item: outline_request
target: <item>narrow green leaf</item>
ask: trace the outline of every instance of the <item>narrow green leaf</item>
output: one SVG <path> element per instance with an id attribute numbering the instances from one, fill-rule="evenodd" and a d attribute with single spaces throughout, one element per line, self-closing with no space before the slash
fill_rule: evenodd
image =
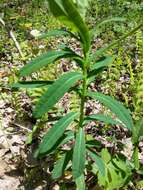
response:
<path id="1" fill-rule="evenodd" d="M 116 46 L 117 45 L 122 43 L 123 41 L 124 40 L 132 35 L 143 26 L 143 25 L 141 22 L 139 25 L 129 32 L 120 37 L 116 40 L 111 43 L 105 47 L 103 47 L 96 51 L 95 56 L 96 58 L 99 57 L 104 54 L 110 49 Z"/>
<path id="2" fill-rule="evenodd" d="M 36 71 L 47 65 L 52 63 L 64 57 L 69 57 L 67 56 L 71 57 L 76 55 L 74 54 L 70 51 L 54 51 L 54 50 L 43 54 L 40 56 L 34 59 L 29 63 L 24 66 L 20 71 L 20 76 L 25 76 L 31 74 L 31 73 Z"/>
<path id="3" fill-rule="evenodd" d="M 96 36 L 100 34 L 102 31 L 103 30 L 100 30 L 101 27 L 106 24 L 112 22 L 124 22 L 127 20 L 125 18 L 119 17 L 112 17 L 114 18 L 109 18 L 102 21 L 98 24 L 97 23 L 95 28 L 93 28 L 93 30 L 91 32 L 92 37 L 96 35 Z"/>
<path id="4" fill-rule="evenodd" d="M 78 30 L 80 34 L 81 38 L 82 39 L 85 53 L 89 50 L 90 44 L 90 38 L 89 31 L 86 25 L 83 21 L 83 20 L 78 12 L 76 7 L 72 1 L 70 0 L 62 0 L 65 2 L 63 3 L 65 10 L 66 10 L 68 15 L 68 19 L 72 21 Z"/>
<path id="5" fill-rule="evenodd" d="M 77 54 L 72 50 L 65 44 L 61 44 L 57 47 L 62 50 L 71 52 L 71 54 L 72 56 L 73 54 L 72 59 L 75 60 L 75 61 L 82 69 L 83 65 L 83 58 L 79 55 Z"/>
<path id="6" fill-rule="evenodd" d="M 111 159 L 111 157 L 110 153 L 109 153 L 107 148 L 103 148 L 105 149 L 102 149 L 101 153 L 101 157 L 104 161 L 107 165 L 110 161 Z"/>
<path id="7" fill-rule="evenodd" d="M 82 174 L 77 178 L 75 180 L 76 186 L 76 190 L 85 190 L 85 179 L 84 174 Z"/>
<path id="8" fill-rule="evenodd" d="M 56 163 L 54 166 L 54 169 L 52 171 L 52 178 L 55 179 L 56 179 L 62 176 L 67 165 L 71 158 L 71 151 L 64 153 L 61 157 Z"/>
<path id="9" fill-rule="evenodd" d="M 103 161 L 96 153 L 91 151 L 88 149 L 87 150 L 89 155 L 94 162 L 95 160 L 95 164 L 97 165 L 99 171 L 102 176 L 105 176 L 105 165 Z"/>
<path id="10" fill-rule="evenodd" d="M 113 118 L 107 115 L 101 114 L 92 114 L 94 115 L 89 115 L 89 116 L 85 118 L 85 122 L 87 122 L 95 120 L 104 122 L 104 123 L 113 125 L 122 124 L 122 123 L 114 119 L 111 119 Z"/>
<path id="11" fill-rule="evenodd" d="M 57 80 L 53 83 L 53 85 L 48 88 L 48 89 L 42 96 L 37 104 L 35 109 L 33 113 L 36 118 L 39 118 L 53 107 L 67 91 L 80 79 L 82 78 L 82 75 L 80 73 L 76 72 L 69 72 L 63 75 Z"/>
<path id="12" fill-rule="evenodd" d="M 126 18 L 120 17 L 111 17 L 113 18 L 109 18 L 104 20 L 98 24 L 97 25 L 96 27 L 98 27 L 96 28 L 100 27 L 105 24 L 111 22 L 125 22 L 126 20 Z"/>
<path id="13" fill-rule="evenodd" d="M 78 31 L 81 37 L 83 44 L 85 53 L 89 50 L 90 42 L 90 37 L 88 29 L 86 25 L 83 21 L 80 15 L 77 10 L 76 6 L 74 4 L 71 0 L 48 0 L 50 7 L 51 11 L 55 17 L 56 17 L 63 21 L 65 20 L 67 22 L 63 22 L 69 26 L 69 24 L 69 23 L 72 23 L 72 24 L 70 24 L 70 27 L 72 27 L 72 25 L 73 24 L 74 26 Z"/>
<path id="14" fill-rule="evenodd" d="M 75 121 L 74 120 L 78 115 L 78 113 L 76 113 L 72 112 L 68 114 L 59 120 L 48 132 L 44 137 L 39 147 L 38 151 L 37 156 L 41 154 L 45 154 L 51 150 L 52 148 L 60 138 L 63 134 L 65 130 L 71 122 Z"/>
<path id="15" fill-rule="evenodd" d="M 137 145 L 139 143 L 140 139 L 141 136 L 142 138 L 143 134 L 143 119 L 140 119 L 140 120 L 136 122 L 132 130 L 132 141 L 134 145 Z"/>
<path id="16" fill-rule="evenodd" d="M 80 128 L 76 136 L 76 138 L 73 154 L 73 159 L 72 166 L 73 178 L 76 179 L 81 176 L 84 172 L 85 166 L 85 155 L 86 151 L 85 146 L 85 136 L 84 132 L 82 128 Z"/>
<path id="17" fill-rule="evenodd" d="M 124 171 L 126 174 L 127 175 L 131 175 L 131 169 L 133 169 L 131 165 L 130 166 L 131 162 L 130 164 L 127 160 L 125 160 L 116 155 L 116 158 L 114 158 L 113 157 L 112 162 L 117 169 L 121 171 L 120 172 Z"/>
<path id="18" fill-rule="evenodd" d="M 78 9 L 82 17 L 85 18 L 86 12 L 88 9 L 87 9 L 89 5 L 89 0 L 73 0 L 73 1 Z"/>
<path id="19" fill-rule="evenodd" d="M 105 106 L 111 110 L 118 118 L 124 125 L 126 127 L 131 130 L 133 126 L 133 122 L 131 116 L 130 117 L 130 112 L 118 101 L 109 96 L 105 95 L 101 93 L 95 92 L 90 92 L 89 91 L 88 96 L 94 98 L 100 102 Z"/>
<path id="20" fill-rule="evenodd" d="M 63 140 L 61 145 L 63 145 L 69 142 L 69 141 L 74 139 L 74 132 L 70 130 L 66 130 L 68 131 L 65 131 L 64 136 L 65 136 L 64 140 Z"/>
<path id="21" fill-rule="evenodd" d="M 63 1 L 61 0 L 48 0 L 49 5 L 50 9 L 50 10 L 55 17 L 61 17 L 59 18 L 63 17 L 66 17 L 67 15 L 66 11 L 64 9 L 63 5 Z"/>
<path id="22" fill-rule="evenodd" d="M 76 38 L 77 39 L 78 39 L 76 35 L 73 33 L 67 30 L 59 29 L 53 29 L 55 30 L 51 30 L 38 36 L 38 37 L 36 38 L 41 39 L 49 37 L 57 37 L 66 36 L 64 37 L 69 36 Z"/>
<path id="23" fill-rule="evenodd" d="M 37 134 L 39 127 L 38 125 L 35 125 L 32 130 L 32 132 L 28 133 L 26 140 L 25 144 L 26 143 L 27 144 L 31 144 L 33 139 L 34 139 L 35 134 Z"/>
<path id="24" fill-rule="evenodd" d="M 58 147 L 60 147 L 64 139 L 64 135 L 62 135 L 56 142 L 52 148 L 47 152 L 43 153 L 44 154 L 39 153 L 39 148 L 35 150 L 37 151 L 34 152 L 34 158 L 42 158 L 49 154 L 52 154 L 50 155 L 54 154 L 56 149 L 58 149 Z"/>
<path id="25" fill-rule="evenodd" d="M 140 167 L 139 156 L 139 152 L 138 145 L 134 147 L 133 158 L 134 164 L 136 169 L 138 170 Z"/>
<path id="26" fill-rule="evenodd" d="M 102 58 L 98 61 L 96 63 L 95 60 L 94 53 L 91 57 L 91 61 L 94 61 L 95 63 L 93 65 L 92 64 L 92 69 L 95 70 L 99 69 L 103 67 L 106 67 L 113 63 L 113 62 L 115 58 L 115 56 L 107 56 Z"/>
<path id="27" fill-rule="evenodd" d="M 88 79 L 89 79 L 94 76 L 95 76 L 99 73 L 101 72 L 106 68 L 111 65 L 115 58 L 115 56 L 108 56 L 104 57 L 96 62 L 94 61 L 96 60 L 96 54 L 92 54 L 90 60 L 92 62 L 96 64 L 91 64 L 91 70 L 88 74 Z"/>
<path id="28" fill-rule="evenodd" d="M 54 81 L 20 81 L 16 83 L 11 85 L 11 88 L 38 88 L 51 85 L 53 82 Z"/>
<path id="29" fill-rule="evenodd" d="M 95 139 L 94 140 L 90 140 L 86 141 L 86 147 L 89 148 L 87 147 L 91 148 L 93 147 L 96 148 L 101 148 L 102 145 L 101 142 Z"/>
<path id="30" fill-rule="evenodd" d="M 53 29 L 55 30 L 51 30 L 38 36 L 38 39 L 41 39 L 49 37 L 63 36 L 68 36 L 69 34 L 66 30 L 58 29 Z"/>

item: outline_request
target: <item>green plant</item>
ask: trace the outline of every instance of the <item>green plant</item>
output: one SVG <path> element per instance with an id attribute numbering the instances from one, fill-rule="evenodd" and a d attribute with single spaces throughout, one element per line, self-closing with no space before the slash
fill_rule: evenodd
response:
<path id="1" fill-rule="evenodd" d="M 20 71 L 20 77 L 25 77 L 54 62 L 63 58 L 69 58 L 72 60 L 76 61 L 79 70 L 65 73 L 55 81 L 51 83 L 51 81 L 21 81 L 13 85 L 13 87 L 31 88 L 47 86 L 47 90 L 40 98 L 33 112 L 34 117 L 38 119 L 42 117 L 46 113 L 53 108 L 53 107 L 63 96 L 66 92 L 75 91 L 79 96 L 81 100 L 79 113 L 77 112 L 70 112 L 59 119 L 44 137 L 35 154 L 35 158 L 41 158 L 44 156 L 57 154 L 57 150 L 60 154 L 59 158 L 57 161 L 52 172 L 52 177 L 56 179 L 62 176 L 65 170 L 72 170 L 72 175 L 78 190 L 82 190 L 86 189 L 85 178 L 85 170 L 88 171 L 88 164 L 92 163 L 91 160 L 95 161 L 100 175 L 100 178 L 105 177 L 107 168 L 104 160 L 100 156 L 100 152 L 96 151 L 97 142 L 94 139 L 89 141 L 84 129 L 85 125 L 88 121 L 95 120 L 103 121 L 111 125 L 118 124 L 125 127 L 129 130 L 133 130 L 133 122 L 129 111 L 119 102 L 113 98 L 96 91 L 91 91 L 89 88 L 90 83 L 94 80 L 96 75 L 102 71 L 114 61 L 114 56 L 108 55 L 107 53 L 110 48 L 122 42 L 126 38 L 136 32 L 142 25 L 142 23 L 130 32 L 109 45 L 108 47 L 103 47 L 92 54 L 91 46 L 94 33 L 90 31 L 82 19 L 75 6 L 71 0 L 59 0 L 61 1 L 53 0 L 48 0 L 50 9 L 54 16 L 59 19 L 71 29 L 74 33 L 68 30 L 64 30 L 60 29 L 49 32 L 44 36 L 58 36 L 65 35 L 74 38 L 80 42 L 82 49 L 81 56 L 67 46 L 61 47 L 61 50 L 52 50 L 31 61 L 31 62 L 23 67 Z M 85 104 L 88 99 L 94 99 L 98 101 L 110 110 L 113 116 L 101 114 L 86 116 L 85 113 Z M 121 178 L 121 184 L 115 184 L 114 188 L 118 188 L 125 182 L 121 175 L 122 171 L 119 174 Z M 115 165 L 119 164 L 124 167 L 124 165 L 116 157 L 113 161 Z M 68 143 L 71 142 L 66 150 L 63 145 Z M 129 175 L 127 170 L 122 168 L 128 178 Z M 118 171 L 117 171 L 115 176 L 117 180 Z M 99 184 L 104 186 L 104 182 Z M 71 128 L 69 126 L 74 122 Z M 108 184 L 112 186 L 109 180 Z"/>
<path id="2" fill-rule="evenodd" d="M 99 171 L 95 163 L 94 165 L 93 163 L 92 167 L 92 172 L 98 175 L 98 179 L 100 186 L 102 186 L 107 190 L 112 190 L 125 186 L 128 182 L 129 181 L 132 174 L 131 172 L 131 168 L 129 164 L 127 162 L 116 155 L 115 157 L 111 156 L 107 149 L 102 149 L 101 153 L 101 157 L 104 161 L 106 170 L 105 169 L 105 173 L 104 177 Z"/>
<path id="3" fill-rule="evenodd" d="M 85 17 L 87 9 L 89 5 L 89 0 L 73 0 L 73 1 L 76 5 L 79 10 L 79 11 L 83 17 Z"/>
<path id="4" fill-rule="evenodd" d="M 139 143 L 141 139 L 143 136 L 143 127 L 142 129 L 143 120 L 141 119 L 137 121 L 134 126 L 132 130 L 132 142 L 134 146 L 133 153 L 133 158 L 134 164 L 136 169 L 138 170 L 140 169 L 139 154 Z"/>
<path id="5" fill-rule="evenodd" d="M 139 62 L 136 68 L 138 72 L 137 72 L 134 92 L 134 98 L 135 100 L 134 99 L 136 117 L 140 118 L 141 116 L 142 118 L 142 114 L 143 98 L 143 77 L 142 79 L 143 75 L 143 43 L 142 32 L 140 29 L 136 34 L 136 46 L 138 53 L 138 58 Z"/>

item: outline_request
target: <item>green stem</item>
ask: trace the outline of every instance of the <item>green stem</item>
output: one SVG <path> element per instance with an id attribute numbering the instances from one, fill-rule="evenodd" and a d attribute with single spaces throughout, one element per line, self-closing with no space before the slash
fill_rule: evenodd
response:
<path id="1" fill-rule="evenodd" d="M 87 85 L 87 67 L 88 63 L 87 65 L 88 61 L 88 56 L 85 56 L 85 59 L 83 67 L 83 83 L 81 97 L 80 113 L 79 124 L 80 129 L 83 125 L 84 117 L 84 113 L 85 101 L 86 97 Z"/>

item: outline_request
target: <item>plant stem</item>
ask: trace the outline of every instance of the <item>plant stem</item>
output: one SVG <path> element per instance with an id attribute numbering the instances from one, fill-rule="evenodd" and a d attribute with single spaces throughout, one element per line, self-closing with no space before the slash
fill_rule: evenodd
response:
<path id="1" fill-rule="evenodd" d="M 84 63 L 83 68 L 83 83 L 81 97 L 80 113 L 79 123 L 79 127 L 82 128 L 84 119 L 84 113 L 85 101 L 86 97 L 87 85 L 87 67 L 88 63 L 87 65 L 88 61 L 88 57 L 86 54 Z"/>

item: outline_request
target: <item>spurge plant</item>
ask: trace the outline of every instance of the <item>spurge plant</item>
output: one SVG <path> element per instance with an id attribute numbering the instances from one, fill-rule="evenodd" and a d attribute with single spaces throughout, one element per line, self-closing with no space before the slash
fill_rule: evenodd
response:
<path id="1" fill-rule="evenodd" d="M 103 158 L 100 157 L 100 152 L 96 150 L 96 146 L 97 142 L 93 139 L 88 139 L 84 129 L 87 123 L 93 120 L 101 121 L 113 125 L 117 124 L 126 128 L 131 131 L 133 127 L 133 122 L 129 111 L 119 102 L 113 98 L 100 92 L 90 90 L 89 86 L 91 82 L 95 80 L 96 75 L 106 69 L 114 60 L 115 56 L 108 55 L 107 52 L 112 46 L 117 44 L 141 27 L 140 25 L 124 36 L 120 39 L 114 42 L 107 47 L 104 47 L 94 53 L 91 48 L 95 30 L 90 31 L 84 22 L 72 0 L 48 0 L 50 9 L 54 16 L 67 26 L 67 30 L 58 29 L 50 31 L 42 36 L 38 36 L 41 38 L 43 37 L 62 36 L 73 38 L 80 42 L 82 51 L 81 56 L 67 46 L 61 46 L 61 50 L 51 50 L 36 58 L 24 66 L 20 71 L 20 77 L 24 77 L 50 64 L 54 64 L 54 62 L 63 58 L 69 58 L 77 63 L 78 69 L 75 71 L 65 73 L 53 82 L 49 81 L 21 81 L 13 85 L 13 87 L 34 88 L 46 86 L 47 90 L 40 98 L 33 112 L 33 116 L 38 119 L 42 117 L 46 113 L 53 108 L 58 101 L 68 92 L 75 91 L 79 96 L 81 101 L 80 104 L 80 109 L 79 113 L 75 112 L 69 112 L 58 120 L 53 127 L 48 130 L 47 134 L 45 134 L 41 143 L 35 154 L 35 158 L 40 158 L 45 156 L 54 154 L 55 152 L 59 151 L 60 155 L 53 168 L 52 177 L 56 179 L 62 176 L 65 170 L 72 170 L 72 175 L 78 189 L 82 190 L 86 189 L 85 180 L 85 174 L 89 169 L 89 164 L 95 163 L 97 167 L 97 171 L 99 174 L 99 180 L 107 175 L 106 163 Z M 87 116 L 85 114 L 85 106 L 88 99 L 94 99 L 98 101 L 110 110 L 114 117 L 112 117 L 106 114 L 94 114 Z M 69 142 L 72 142 L 67 149 L 63 148 L 63 145 Z M 107 189 L 112 189 L 112 185 L 108 188 L 107 183 L 100 183 Z M 69 127 L 73 122 L 72 129 Z M 121 183 L 117 185 L 120 187 Z M 117 21 L 119 21 L 118 17 Z M 107 151 L 103 151 L 103 153 Z"/>

